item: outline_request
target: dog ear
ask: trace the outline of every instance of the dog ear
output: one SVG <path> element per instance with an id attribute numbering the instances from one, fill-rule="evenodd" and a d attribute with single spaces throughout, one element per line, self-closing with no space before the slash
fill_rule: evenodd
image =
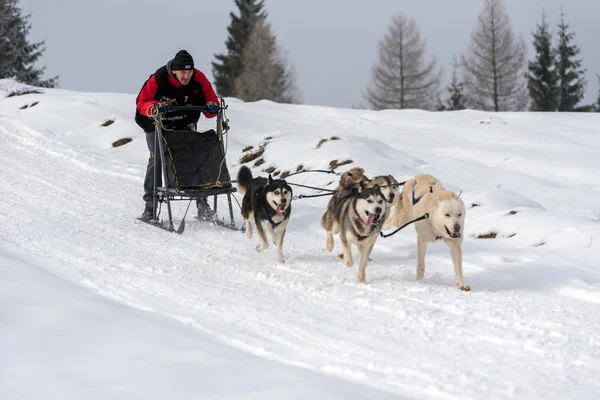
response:
<path id="1" fill-rule="evenodd" d="M 272 176 L 269 172 L 268 179 L 268 183 L 271 184 L 272 184 L 273 180 Z"/>
<path id="2" fill-rule="evenodd" d="M 369 182 L 365 180 L 360 180 L 358 186 L 358 191 L 361 192 L 365 189 L 366 189 Z"/>

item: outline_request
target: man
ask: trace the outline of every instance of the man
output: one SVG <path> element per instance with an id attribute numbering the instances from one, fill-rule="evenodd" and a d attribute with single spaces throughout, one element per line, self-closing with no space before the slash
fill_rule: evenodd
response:
<path id="1" fill-rule="evenodd" d="M 206 76 L 200 71 L 194 68 L 194 62 L 192 57 L 186 50 L 181 50 L 165 65 L 160 68 L 146 80 L 136 100 L 136 110 L 135 121 L 143 129 L 146 134 L 147 145 L 150 152 L 144 183 L 144 194 L 145 208 L 141 218 L 147 220 L 153 219 L 154 160 L 153 155 L 155 144 L 155 121 L 151 116 L 158 111 L 168 107 L 167 101 L 172 104 L 181 105 L 207 105 L 210 109 L 203 113 L 207 119 L 216 117 L 219 107 L 219 100 Z M 196 125 L 200 117 L 200 111 L 177 111 L 168 114 L 162 121 L 166 129 L 187 130 L 196 130 Z M 206 197 L 197 200 L 198 218 L 210 220 L 216 215 L 209 207 Z M 162 180 L 161 164 L 157 163 L 159 176 Z"/>

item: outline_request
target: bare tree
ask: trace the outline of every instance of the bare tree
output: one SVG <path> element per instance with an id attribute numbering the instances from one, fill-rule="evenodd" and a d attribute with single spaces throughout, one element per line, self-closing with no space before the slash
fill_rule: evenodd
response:
<path id="1" fill-rule="evenodd" d="M 394 16 L 382 41 L 379 42 L 379 59 L 372 69 L 372 81 L 364 96 L 371 107 L 377 110 L 386 109 L 401 109 L 410 108 L 435 109 L 438 96 L 440 92 L 440 84 L 442 71 L 437 69 L 435 57 L 427 63 L 424 61 L 425 43 L 421 40 L 420 33 L 415 21 L 400 13 Z"/>
<path id="2" fill-rule="evenodd" d="M 479 13 L 477 26 L 472 34 L 468 54 L 462 56 L 463 72 L 463 79 L 469 108 L 498 111 L 514 111 L 526 109 L 528 101 L 527 89 L 525 77 L 526 66 L 525 59 L 525 42 L 521 36 L 517 39 L 505 10 L 503 0 L 485 0 L 484 9 Z"/>
<path id="3" fill-rule="evenodd" d="M 235 92 L 237 97 L 245 101 L 256 101 L 265 99 L 281 103 L 299 103 L 301 96 L 296 84 L 295 70 L 284 55 L 278 45 L 269 23 L 263 21 L 258 23 L 254 28 L 243 51 L 242 60 L 243 69 L 240 75 L 235 80 Z"/>

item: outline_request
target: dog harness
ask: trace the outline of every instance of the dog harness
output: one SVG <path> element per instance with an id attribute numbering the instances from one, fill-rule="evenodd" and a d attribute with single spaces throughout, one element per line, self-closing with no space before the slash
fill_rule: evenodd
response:
<path id="1" fill-rule="evenodd" d="M 276 224 L 268 214 L 265 206 L 263 209 L 266 218 L 272 227 L 273 228 L 275 228 L 282 223 L 285 219 L 285 218 L 280 221 L 277 223 Z"/>
<path id="2" fill-rule="evenodd" d="M 424 195 L 419 196 L 418 198 L 415 198 L 415 191 L 416 185 L 414 186 L 412 190 L 412 204 L 413 206 L 419 202 L 420 200 Z M 430 193 L 433 193 L 433 188 L 434 187 L 430 186 Z"/>

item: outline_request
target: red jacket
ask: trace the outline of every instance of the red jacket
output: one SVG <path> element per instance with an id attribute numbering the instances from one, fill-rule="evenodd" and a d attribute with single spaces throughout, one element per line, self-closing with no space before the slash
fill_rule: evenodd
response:
<path id="1" fill-rule="evenodd" d="M 165 98 L 174 99 L 177 105 L 205 105 L 209 102 L 220 104 L 218 98 L 206 76 L 199 69 L 194 69 L 192 79 L 188 85 L 182 85 L 173 74 L 168 72 L 167 66 L 163 66 L 147 79 L 139 93 L 136 99 L 136 122 L 147 132 L 154 130 L 154 121 L 151 117 L 152 113 L 152 107 L 159 102 L 160 99 Z M 194 111 L 187 111 L 183 112 L 177 111 L 175 116 L 168 115 L 162 123 L 171 128 L 182 129 L 189 123 L 197 123 L 200 116 L 200 112 Z M 206 112 L 202 112 L 206 118 L 213 118 L 218 114 L 213 114 Z"/>

